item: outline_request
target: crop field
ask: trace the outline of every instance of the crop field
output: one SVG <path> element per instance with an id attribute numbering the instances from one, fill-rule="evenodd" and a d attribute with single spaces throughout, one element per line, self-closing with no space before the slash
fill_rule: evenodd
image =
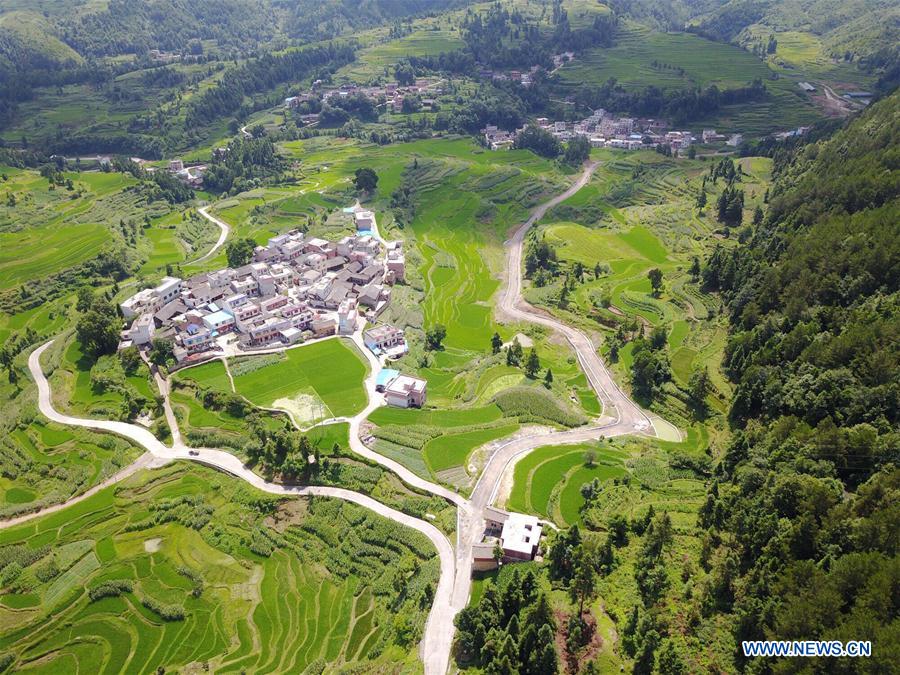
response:
<path id="1" fill-rule="evenodd" d="M 314 343 L 285 351 L 282 355 L 259 355 L 229 359 L 235 391 L 257 406 L 282 409 L 291 414 L 298 423 L 351 415 L 364 407 L 366 400 L 362 382 L 366 374 L 366 367 L 355 347 L 339 339 L 332 339 Z M 217 360 L 181 371 L 177 378 L 192 382 L 200 387 L 231 392 L 232 387 L 221 361 Z"/>
<path id="2" fill-rule="evenodd" d="M 105 224 L 114 219 L 115 200 L 106 199 L 122 188 L 135 183 L 133 178 L 119 174 L 65 174 L 74 182 L 74 191 L 68 191 L 63 187 L 48 191 L 48 181 L 36 172 L 0 167 L 0 172 L 9 178 L 0 183 L 0 192 L 6 198 L 0 202 L 0 289 L 12 287 L 28 280 L 43 277 L 83 262 L 97 254 L 103 247 L 109 236 Z M 16 202 L 10 206 L 7 196 Z"/>
<path id="3" fill-rule="evenodd" d="M 666 89 L 688 89 L 715 85 L 722 89 L 742 86 L 757 78 L 764 82 L 770 93 L 769 100 L 725 107 L 708 120 L 698 120 L 694 123 L 717 126 L 723 131 L 759 134 L 806 124 L 821 118 L 811 101 L 799 91 L 793 78 L 772 79 L 772 70 L 751 53 L 731 44 L 715 42 L 690 33 L 659 32 L 632 21 L 625 21 L 620 29 L 614 47 L 591 49 L 559 70 L 563 84 L 573 86 L 584 84 L 601 85 L 611 78 L 627 89 L 642 89 L 648 85 Z"/>
<path id="4" fill-rule="evenodd" d="M 141 258 L 149 258 L 140 272 L 152 274 L 164 271 L 167 263 L 180 263 L 184 258 L 184 249 L 194 245 L 204 245 L 211 233 L 209 224 L 192 219 L 182 222 L 181 212 L 173 213 L 167 203 L 156 200 L 149 205 L 141 190 L 133 190 L 138 183 L 131 175 L 112 172 L 67 172 L 62 175 L 72 186 L 50 186 L 49 181 L 34 171 L 0 166 L 0 194 L 3 198 L 0 202 L 0 291 L 57 275 L 85 263 L 104 251 L 115 250 L 127 243 Z M 146 215 L 153 225 L 147 230 L 137 227 L 134 242 L 126 241 L 121 224 L 141 222 Z"/>
<path id="5" fill-rule="evenodd" d="M 135 459 L 141 452 L 120 438 L 97 434 L 84 430 L 73 430 L 35 421 L 17 428 L 0 441 L 0 516 L 7 517 L 62 501 L 91 487 Z"/>
<path id="6" fill-rule="evenodd" d="M 315 398 L 325 407 L 315 418 L 349 416 L 357 412 L 365 406 L 366 398 L 362 383 L 366 373 L 366 367 L 353 346 L 347 346 L 341 339 L 331 339 L 286 351 L 282 359 L 258 369 L 250 370 L 244 374 L 234 374 L 235 390 L 259 406 L 282 408 L 294 413 L 294 405 L 302 405 L 302 398 Z M 234 370 L 240 369 L 240 359 L 231 364 Z"/>
<path id="7" fill-rule="evenodd" d="M 202 387 L 213 389 L 219 391 L 232 391 L 229 378 L 222 361 L 217 359 L 192 367 L 177 371 L 176 379 L 181 380 L 188 380 Z"/>
<path id="8" fill-rule="evenodd" d="M 766 66 L 750 53 L 730 44 L 714 42 L 690 33 L 659 32 L 632 21 L 625 21 L 619 30 L 614 47 L 592 49 L 564 66 L 559 72 L 564 83 L 586 83 L 599 85 L 614 77 L 625 88 L 641 88 L 651 85 L 666 89 L 684 89 L 717 85 L 720 89 L 744 85 L 757 77 L 766 79 L 768 72 Z"/>
<path id="9" fill-rule="evenodd" d="M 624 462 L 627 455 L 616 448 L 598 446 L 591 444 L 565 446 L 546 446 L 533 451 L 517 462 L 514 471 L 514 481 L 507 503 L 508 508 L 518 511 L 532 513 L 554 520 L 560 526 L 572 525 L 580 520 L 579 512 L 584 500 L 580 492 L 581 486 L 595 479 L 604 480 L 624 476 L 627 472 Z M 591 462 L 587 462 L 588 456 L 593 457 Z"/>
<path id="10" fill-rule="evenodd" d="M 793 30 L 773 31 L 766 25 L 757 24 L 750 27 L 738 38 L 742 44 L 768 40 L 769 35 L 775 35 L 777 44 L 775 53 L 767 57 L 767 61 L 773 70 L 796 81 L 814 78 L 821 78 L 832 83 L 855 83 L 857 89 L 864 89 L 871 86 L 871 75 L 853 64 L 832 58 L 827 47 L 820 36 L 808 31 Z"/>
<path id="11" fill-rule="evenodd" d="M 371 432 L 375 439 L 374 446 L 377 451 L 399 462 L 422 477 L 439 480 L 462 490 L 470 488 L 481 466 L 470 466 L 473 450 L 487 443 L 509 436 L 519 429 L 518 419 L 504 416 L 496 405 L 438 411 L 402 411 L 390 408 L 378 408 L 367 420 L 376 425 Z M 400 412 L 412 414 L 400 416 Z"/>
<path id="12" fill-rule="evenodd" d="M 136 475 L 118 487 L 106 489 L 72 508 L 0 534 L 0 548 L 22 567 L 0 594 L 0 651 L 14 655 L 16 672 L 139 672 L 189 670 L 201 662 L 216 671 L 300 672 L 318 659 L 376 669 L 383 663 L 415 662 L 414 644 L 422 630 L 428 605 L 419 601 L 437 578 L 437 566 L 429 542 L 419 534 L 394 525 L 356 506 L 326 499 L 279 501 L 209 470 L 180 465 Z M 412 642 L 394 632 L 392 617 L 400 614 L 408 621 Z M 405 593 L 399 596 L 393 579 L 403 574 Z M 363 545 L 372 555 L 355 555 Z"/>
<path id="13" fill-rule="evenodd" d="M 54 382 L 59 384 L 61 391 L 69 393 L 62 402 L 62 408 L 71 410 L 78 414 L 103 418 L 117 417 L 125 397 L 125 390 L 129 391 L 133 398 L 146 401 L 147 411 L 154 407 L 152 403 L 157 393 L 155 385 L 151 385 L 149 369 L 142 363 L 134 374 L 127 375 L 122 371 L 115 357 L 103 357 L 98 363 L 93 365 L 83 357 L 78 340 L 72 340 L 62 354 L 59 366 L 52 375 Z M 94 382 L 92 376 L 95 372 L 109 376 L 116 384 L 100 389 Z"/>
<path id="14" fill-rule="evenodd" d="M 424 456 L 431 470 L 436 473 L 459 466 L 465 465 L 472 450 L 490 441 L 510 435 L 518 429 L 517 423 L 509 425 L 455 434 L 441 435 L 427 442 L 423 449 Z"/>
<path id="15" fill-rule="evenodd" d="M 483 407 L 460 410 L 438 410 L 404 409 L 385 407 L 378 408 L 369 416 L 368 421 L 378 425 L 392 425 L 407 426 L 418 425 L 450 428 L 470 424 L 476 424 L 493 422 L 502 418 L 502 412 L 495 404 Z"/>

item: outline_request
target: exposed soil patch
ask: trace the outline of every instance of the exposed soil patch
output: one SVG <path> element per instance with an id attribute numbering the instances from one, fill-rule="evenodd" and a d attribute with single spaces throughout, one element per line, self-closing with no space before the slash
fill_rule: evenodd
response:
<path id="1" fill-rule="evenodd" d="M 271 515 L 265 518 L 264 524 L 282 534 L 289 526 L 301 523 L 304 519 L 307 513 L 307 501 L 304 499 L 289 499 L 283 501 L 275 512 Z"/>

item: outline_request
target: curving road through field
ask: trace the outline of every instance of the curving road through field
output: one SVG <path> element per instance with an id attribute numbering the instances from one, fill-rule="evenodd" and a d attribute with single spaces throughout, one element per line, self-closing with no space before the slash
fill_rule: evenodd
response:
<path id="1" fill-rule="evenodd" d="M 64 508 L 145 467 L 158 466 L 174 460 L 194 461 L 230 474 L 268 493 L 292 496 L 322 496 L 354 502 L 400 524 L 421 531 L 434 545 L 440 558 L 441 574 L 420 649 L 426 675 L 444 675 L 449 667 L 456 614 L 468 604 L 471 586 L 472 548 L 481 538 L 484 526 L 484 509 L 493 502 L 508 465 L 529 451 L 545 445 L 571 444 L 634 433 L 655 434 L 651 419 L 617 386 L 588 335 L 531 306 L 522 298 L 522 260 L 525 238 L 530 228 L 554 206 L 569 198 L 590 181 L 597 165 L 590 162 L 569 189 L 535 208 L 506 244 L 508 252 L 498 313 L 506 319 L 539 323 L 564 336 L 573 349 L 591 385 L 604 406 L 605 416 L 592 426 L 513 440 L 497 448 L 491 455 L 469 499 L 417 475 L 404 466 L 368 448 L 360 438 L 361 424 L 384 401 L 375 389 L 376 375 L 384 364 L 364 346 L 361 327 L 351 337 L 370 366 L 364 384 L 369 402 L 361 412 L 345 420 L 350 426 L 349 440 L 352 451 L 390 470 L 408 485 L 446 499 L 457 507 L 458 520 L 456 552 L 445 535 L 429 523 L 390 508 L 368 496 L 341 488 L 320 486 L 289 486 L 267 482 L 248 468 L 232 453 L 212 448 L 190 448 L 184 444 L 169 402 L 169 383 L 153 368 L 153 373 L 164 400 L 165 415 L 172 430 L 173 446 L 168 448 L 144 427 L 116 421 L 78 418 L 59 413 L 52 404 L 50 387 L 40 365 L 40 355 L 52 344 L 52 340 L 32 351 L 27 363 L 37 385 L 39 409 L 50 421 L 118 434 L 144 447 L 148 451 L 139 460 L 88 492 L 56 506 L 0 523 L 2 529 Z M 194 263 L 211 258 L 222 246 L 230 231 L 228 224 L 209 214 L 205 206 L 199 213 L 219 226 L 223 233 L 212 249 Z"/>
<path id="2" fill-rule="evenodd" d="M 70 416 L 57 411 L 52 403 L 50 386 L 40 364 L 40 355 L 53 344 L 52 340 L 35 349 L 29 356 L 28 367 L 38 387 L 38 408 L 44 416 L 56 423 L 114 433 L 144 447 L 148 451 L 139 460 L 87 493 L 61 504 L 12 520 L 0 523 L 1 529 L 60 510 L 86 498 L 97 491 L 143 468 L 176 460 L 193 461 L 230 474 L 265 492 L 279 495 L 312 497 L 321 496 L 353 502 L 397 523 L 414 529 L 427 536 L 437 550 L 441 565 L 441 573 L 420 649 L 426 673 L 444 674 L 448 668 L 453 636 L 453 611 L 451 601 L 455 567 L 453 549 L 447 537 L 433 525 L 391 508 L 366 495 L 341 488 L 322 486 L 292 486 L 270 483 L 250 470 L 234 454 L 214 448 L 189 448 L 182 443 L 176 428 L 173 432 L 173 447 L 166 446 L 148 430 L 136 425 L 117 421 L 87 419 Z M 162 390 L 167 400 L 168 387 Z M 465 501 L 454 493 L 457 500 Z"/>
<path id="3" fill-rule="evenodd" d="M 484 509 L 493 503 L 509 463 L 541 446 L 573 444 L 597 440 L 601 437 L 611 437 L 637 433 L 656 434 L 649 416 L 618 387 L 597 352 L 595 345 L 587 335 L 527 303 L 522 296 L 522 264 L 524 244 L 527 233 L 550 209 L 571 197 L 589 182 L 598 165 L 593 162 L 587 164 L 577 180 L 564 192 L 536 207 L 525 222 L 518 227 L 507 242 L 507 263 L 502 281 L 503 285 L 497 309 L 500 316 L 515 321 L 525 321 L 540 324 L 564 336 L 572 348 L 590 384 L 603 404 L 605 416 L 596 425 L 511 441 L 497 448 L 489 458 L 470 497 L 468 512 L 460 512 L 458 531 L 457 565 L 453 604 L 463 607 L 467 604 L 471 586 L 472 546 L 482 538 L 484 525 Z"/>
<path id="4" fill-rule="evenodd" d="M 203 262 L 213 257 L 221 248 L 224 244 L 229 234 L 231 229 L 229 224 L 223 220 L 209 213 L 210 205 L 196 209 L 199 214 L 215 225 L 220 229 L 220 234 L 216 242 L 208 252 L 202 256 L 185 264 L 195 264 Z"/>

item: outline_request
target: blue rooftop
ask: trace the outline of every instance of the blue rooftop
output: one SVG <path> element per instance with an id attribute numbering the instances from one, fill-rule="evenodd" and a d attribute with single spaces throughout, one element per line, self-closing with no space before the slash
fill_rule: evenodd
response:
<path id="1" fill-rule="evenodd" d="M 373 236 L 373 232 L 370 230 L 358 230 L 356 234 L 361 237 L 364 236 Z"/>
<path id="2" fill-rule="evenodd" d="M 376 377 L 376 386 L 385 387 L 394 379 L 399 376 L 400 372 L 398 370 L 390 369 L 382 369 Z"/>
<path id="3" fill-rule="evenodd" d="M 228 312 L 224 310 L 220 310 L 204 317 L 204 321 L 210 325 L 214 325 L 232 320 L 233 320 L 233 316 Z"/>

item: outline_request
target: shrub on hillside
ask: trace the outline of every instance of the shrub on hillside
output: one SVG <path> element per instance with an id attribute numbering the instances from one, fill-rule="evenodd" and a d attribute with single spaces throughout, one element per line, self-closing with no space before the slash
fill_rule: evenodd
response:
<path id="1" fill-rule="evenodd" d="M 506 416 L 518 417 L 520 421 L 549 422 L 570 427 L 578 426 L 587 422 L 586 418 L 582 415 L 565 407 L 546 389 L 534 387 L 520 386 L 508 389 L 497 394 L 493 400 Z"/>
<path id="2" fill-rule="evenodd" d="M 156 614 L 165 621 L 182 621 L 185 617 L 185 613 L 183 608 L 177 605 L 166 605 L 161 603 L 150 597 L 146 597 L 141 600 L 143 606 Z"/>
<path id="3" fill-rule="evenodd" d="M 129 580 L 120 579 L 118 580 L 111 580 L 104 582 L 99 585 L 89 589 L 88 593 L 91 603 L 107 597 L 116 597 L 125 593 L 129 593 L 133 591 L 133 583 Z"/>

